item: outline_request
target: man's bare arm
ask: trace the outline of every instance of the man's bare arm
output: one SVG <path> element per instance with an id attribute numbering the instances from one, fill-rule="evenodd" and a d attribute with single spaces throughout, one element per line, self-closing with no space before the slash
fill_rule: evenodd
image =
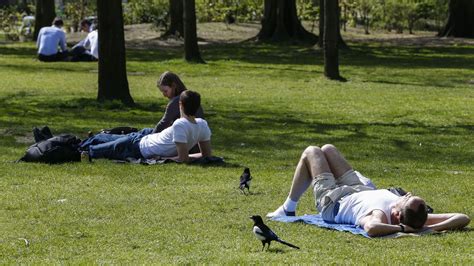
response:
<path id="1" fill-rule="evenodd" d="M 211 148 L 210 141 L 204 141 L 198 143 L 201 152 L 199 153 L 189 154 L 186 143 L 181 143 L 175 142 L 177 149 L 178 155 L 175 157 L 171 158 L 180 162 L 190 162 L 194 160 L 198 159 L 202 157 L 207 157 L 211 156 L 212 152 Z"/>
<path id="2" fill-rule="evenodd" d="M 457 229 L 462 228 L 466 226 L 470 223 L 470 219 L 467 215 L 458 213 L 445 213 L 441 214 L 428 214 L 428 218 L 425 224 L 425 227 L 433 230 L 438 231 Z"/>
<path id="3" fill-rule="evenodd" d="M 177 156 L 172 158 L 180 162 L 189 162 L 190 160 L 188 148 L 186 143 L 182 143 L 176 142 L 175 143 L 177 150 L 178 155 Z"/>
<path id="4" fill-rule="evenodd" d="M 395 225 L 389 224 L 386 215 L 380 210 L 375 210 L 370 214 L 365 217 L 361 218 L 360 224 L 369 236 L 380 236 L 387 235 L 403 231 L 401 225 Z M 415 232 L 415 230 L 407 225 L 403 225 L 404 232 Z"/>

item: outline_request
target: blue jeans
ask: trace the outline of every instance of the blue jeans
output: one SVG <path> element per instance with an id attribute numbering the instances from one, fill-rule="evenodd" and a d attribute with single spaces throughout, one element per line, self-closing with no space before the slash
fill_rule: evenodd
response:
<path id="1" fill-rule="evenodd" d="M 140 150 L 139 144 L 144 135 L 137 132 L 124 135 L 98 134 L 87 141 L 94 143 L 89 145 L 89 156 L 92 158 L 106 158 L 111 159 L 124 160 L 131 157 L 137 159 L 142 157 Z"/>
<path id="2" fill-rule="evenodd" d="M 89 146 L 92 145 L 96 145 L 105 143 L 117 140 L 118 139 L 123 137 L 128 136 L 131 134 L 139 134 L 143 137 L 144 136 L 152 133 L 153 132 L 153 128 L 145 128 L 137 132 L 130 133 L 126 135 L 118 134 L 112 134 L 100 133 L 93 136 L 83 141 L 80 146 L 81 150 L 88 150 Z"/>

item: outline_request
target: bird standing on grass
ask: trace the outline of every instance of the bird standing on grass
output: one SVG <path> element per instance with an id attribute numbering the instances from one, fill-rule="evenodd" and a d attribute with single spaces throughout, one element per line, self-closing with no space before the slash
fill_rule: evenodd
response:
<path id="1" fill-rule="evenodd" d="M 240 183 L 239 187 L 243 194 L 244 193 L 245 195 L 245 188 L 247 188 L 247 189 L 250 194 L 249 190 L 252 177 L 250 173 L 250 172 L 249 168 L 245 168 L 244 171 L 240 177 Z"/>
<path id="2" fill-rule="evenodd" d="M 272 241 L 276 241 L 296 249 L 300 249 L 300 248 L 294 245 L 284 241 L 277 236 L 269 227 L 264 224 L 262 219 L 260 215 L 255 215 L 250 217 L 254 222 L 253 232 L 257 238 L 257 239 L 261 240 L 263 246 L 262 251 L 264 250 L 266 244 L 268 243 L 267 251 L 269 249 L 271 242 Z"/>

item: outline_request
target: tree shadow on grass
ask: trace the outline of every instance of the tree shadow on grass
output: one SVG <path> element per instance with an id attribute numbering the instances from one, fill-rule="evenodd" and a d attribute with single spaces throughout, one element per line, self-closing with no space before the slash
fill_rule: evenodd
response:
<path id="1" fill-rule="evenodd" d="M 427 162 L 438 162 L 445 165 L 447 161 L 454 164 L 469 164 L 474 153 L 461 149 L 451 148 L 447 145 L 439 144 L 438 136 L 451 136 L 456 139 L 463 135 L 470 136 L 474 130 L 474 125 L 469 124 L 448 126 L 431 126 L 420 123 L 340 123 L 336 121 L 332 123 L 313 122 L 297 118 L 287 114 L 255 108 L 251 111 L 239 111 L 243 119 L 231 119 L 236 111 L 220 110 L 214 110 L 214 114 L 209 119 L 213 132 L 213 143 L 244 156 L 254 151 L 261 151 L 268 156 L 277 151 L 301 151 L 307 146 L 328 143 L 335 143 L 339 146 L 353 146 L 374 147 L 383 144 L 388 149 L 375 151 L 379 157 L 389 161 L 419 160 Z M 423 149 L 419 145 L 420 141 L 424 143 Z M 413 141 L 414 135 L 418 137 Z M 392 157 L 395 153 L 397 158 Z M 374 131 L 378 133 L 368 133 Z"/>
<path id="2" fill-rule="evenodd" d="M 22 47 L 10 46 L 12 45 L 5 46 L 0 44 L 0 53 L 1 55 L 5 55 L 19 57 L 27 57 L 36 58 L 37 51 L 36 48 L 32 47 Z"/>
<path id="3" fill-rule="evenodd" d="M 210 109 L 206 117 L 213 133 L 212 144 L 220 152 L 219 156 L 240 156 L 247 158 L 274 158 L 271 160 L 282 160 L 292 164 L 298 157 L 290 154 L 301 152 L 306 146 L 318 144 L 332 143 L 347 149 L 375 149 L 369 156 L 391 162 L 404 162 L 412 160 L 420 162 L 470 166 L 474 153 L 468 149 L 453 147 L 449 144 L 440 143 L 439 135 L 458 144 L 460 139 L 467 139 L 474 131 L 474 124 L 463 124 L 448 126 L 432 126 L 414 122 L 391 123 L 387 122 L 363 123 L 349 123 L 335 121 L 331 123 L 305 119 L 297 114 L 288 114 L 283 110 L 277 111 L 255 106 L 250 110 L 240 110 L 236 107 L 229 106 Z M 25 97 L 24 92 L 0 97 L 0 111 L 16 119 L 1 121 L 2 137 L 30 135 L 32 127 L 46 125 L 51 127 L 53 134 L 70 133 L 83 137 L 92 127 L 129 126 L 139 127 L 143 125 L 153 126 L 157 119 L 156 110 L 159 106 L 154 101 L 123 109 L 120 105 L 105 109 L 94 100 L 83 98 L 53 101 L 49 99 L 39 100 L 35 98 L 18 101 L 14 98 Z M 18 148 L 19 144 L 10 140 L 2 142 L 4 148 Z M 228 167 L 241 167 L 241 164 L 232 164 Z M 240 119 L 234 117 L 238 109 Z M 422 149 L 418 144 L 423 141 Z M 361 155 L 359 150 L 356 155 Z"/>
<path id="4" fill-rule="evenodd" d="M 341 65 L 362 66 L 380 66 L 394 68 L 439 68 L 470 69 L 474 69 L 474 47 L 391 47 L 366 46 L 358 44 L 352 44 L 350 52 L 343 52 Z"/>

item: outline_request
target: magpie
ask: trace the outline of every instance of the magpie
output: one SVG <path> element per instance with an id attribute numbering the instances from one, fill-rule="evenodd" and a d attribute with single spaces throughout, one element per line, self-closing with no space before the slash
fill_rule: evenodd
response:
<path id="1" fill-rule="evenodd" d="M 249 168 L 245 168 L 244 171 L 240 177 L 240 183 L 239 187 L 241 191 L 241 192 L 245 194 L 245 188 L 247 188 L 247 189 L 250 194 L 249 190 L 252 177 L 250 173 L 250 172 Z"/>
<path id="2" fill-rule="evenodd" d="M 266 244 L 268 243 L 267 251 L 269 249 L 271 242 L 272 241 L 276 241 L 296 249 L 300 249 L 300 248 L 294 245 L 284 241 L 277 236 L 269 227 L 265 225 L 260 215 L 255 215 L 250 217 L 254 222 L 253 232 L 257 238 L 257 239 L 261 240 L 263 246 L 262 251 L 264 250 Z"/>

